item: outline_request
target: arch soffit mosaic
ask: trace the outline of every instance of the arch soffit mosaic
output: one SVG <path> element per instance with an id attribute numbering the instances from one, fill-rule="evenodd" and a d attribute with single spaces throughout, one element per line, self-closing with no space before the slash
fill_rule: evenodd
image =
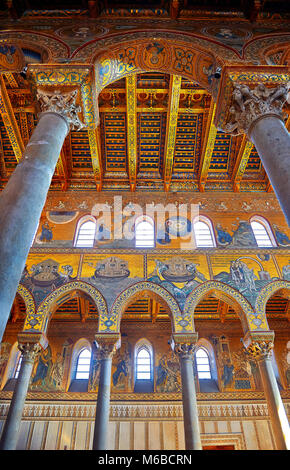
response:
<path id="1" fill-rule="evenodd" d="M 37 311 L 30 315 L 27 315 L 24 326 L 24 330 L 27 331 L 46 332 L 48 323 L 49 320 L 58 300 L 63 298 L 63 296 L 73 291 L 79 291 L 89 296 L 96 307 L 100 316 L 103 315 L 107 317 L 107 305 L 103 296 L 95 287 L 88 283 L 83 281 L 73 281 L 65 284 L 56 289 L 45 298 L 38 307 Z"/>
<path id="2" fill-rule="evenodd" d="M 240 292 L 224 283 L 217 281 L 208 281 L 194 289 L 187 299 L 184 308 L 184 314 L 187 316 L 191 315 L 194 316 L 195 309 L 199 302 L 208 296 L 213 295 L 227 303 L 235 309 L 241 321 L 244 332 L 260 330 L 269 330 L 265 314 L 261 312 L 258 313 L 254 311 L 252 307 L 248 301 Z"/>
<path id="3" fill-rule="evenodd" d="M 272 296 L 276 294 L 280 294 L 284 297 L 290 299 L 290 281 L 277 280 L 269 283 L 266 286 L 262 288 L 256 300 L 255 305 L 255 310 L 257 314 L 266 316 L 266 306 L 268 301 Z"/>
<path id="4" fill-rule="evenodd" d="M 114 331 L 109 330 L 110 333 L 115 333 L 120 332 L 121 319 L 125 310 L 131 303 L 145 295 L 155 298 L 159 302 L 166 306 L 169 310 L 169 315 L 171 319 L 173 332 L 193 332 L 193 323 L 190 318 L 185 318 L 182 313 L 177 302 L 171 294 L 163 287 L 151 282 L 146 281 L 142 281 L 132 285 L 122 292 L 119 295 L 114 302 L 109 315 L 114 321 Z M 99 329 L 104 331 L 104 323 L 100 318 Z"/>
<path id="5" fill-rule="evenodd" d="M 31 314 L 35 314 L 36 310 L 36 306 L 34 298 L 31 293 L 26 287 L 21 284 L 19 284 L 17 290 L 17 294 L 19 294 L 23 301 L 24 301 L 26 310 L 26 315 Z"/>
<path id="6" fill-rule="evenodd" d="M 114 44 L 105 51 L 93 56 L 91 60 L 94 65 L 95 69 L 97 91 L 99 92 L 108 85 L 130 74 L 146 72 L 160 72 L 180 76 L 195 82 L 206 89 L 212 94 L 216 86 L 215 81 L 209 77 L 213 70 L 218 66 L 222 66 L 224 61 L 213 52 L 208 49 L 203 48 L 193 42 L 186 42 L 176 39 L 172 40 L 161 36 L 157 39 L 152 40 L 152 32 L 149 38 L 142 38 Z"/>

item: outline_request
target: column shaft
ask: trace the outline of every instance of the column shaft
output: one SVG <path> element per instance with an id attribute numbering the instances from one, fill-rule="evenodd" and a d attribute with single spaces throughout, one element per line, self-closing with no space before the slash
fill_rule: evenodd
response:
<path id="1" fill-rule="evenodd" d="M 289 193 L 290 171 L 290 136 L 283 122 L 276 116 L 267 115 L 258 119 L 252 124 L 249 135 L 256 148 L 275 193 L 286 218 L 288 224 L 290 227 L 290 197 Z"/>
<path id="2" fill-rule="evenodd" d="M 111 374 L 112 361 L 112 357 L 107 357 L 101 360 L 101 365 L 99 383 L 97 403 L 96 412 L 94 433 L 93 442 L 93 450 L 107 450 L 107 439 L 109 419 L 110 407 Z"/>
<path id="3" fill-rule="evenodd" d="M 202 450 L 199 426 L 198 413 L 193 368 L 193 362 L 191 357 L 180 356 L 180 362 L 182 386 L 183 412 L 185 440 L 186 450 Z"/>
<path id="4" fill-rule="evenodd" d="M 15 450 L 17 444 L 22 415 L 30 379 L 34 362 L 34 357 L 28 357 L 25 353 L 22 357 L 21 366 L 10 405 L 7 417 L 5 423 L 0 443 L 0 450 Z"/>
<path id="5" fill-rule="evenodd" d="M 258 360 L 258 363 L 260 372 L 269 413 L 273 430 L 273 434 L 277 450 L 290 450 L 290 431 L 287 417 L 280 394 L 270 357 Z"/>
<path id="6" fill-rule="evenodd" d="M 38 225 L 42 210 L 46 200 L 47 194 L 55 168 L 63 143 L 68 131 L 68 124 L 65 118 L 58 114 L 48 112 L 42 114 L 25 151 L 24 155 L 13 173 L 0 197 L 0 257 L 1 261 L 0 266 L 0 342 L 3 335 L 12 305 L 31 245 L 35 233 Z"/>

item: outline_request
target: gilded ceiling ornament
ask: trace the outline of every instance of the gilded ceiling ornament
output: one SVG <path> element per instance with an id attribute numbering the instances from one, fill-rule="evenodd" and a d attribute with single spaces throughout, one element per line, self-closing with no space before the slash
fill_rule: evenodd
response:
<path id="1" fill-rule="evenodd" d="M 252 124 L 258 119 L 266 115 L 275 115 L 283 121 L 283 116 L 282 107 L 286 101 L 290 86 L 290 82 L 280 84 L 274 88 L 268 88 L 262 83 L 257 85 L 253 90 L 244 84 L 239 84 L 235 85 L 232 95 L 233 99 L 233 104 L 230 109 L 230 113 L 232 117 L 231 121 L 227 123 L 224 129 L 225 132 L 235 135 L 243 133 L 249 134 Z"/>
<path id="2" fill-rule="evenodd" d="M 60 90 L 55 90 L 51 92 L 39 89 L 37 92 L 37 97 L 39 101 L 42 112 L 51 112 L 56 113 L 62 116 L 67 122 L 70 128 L 77 131 L 82 129 L 85 125 L 79 119 L 78 115 L 81 111 L 81 107 L 76 105 L 76 101 L 78 90 L 74 90 L 66 93 Z"/>

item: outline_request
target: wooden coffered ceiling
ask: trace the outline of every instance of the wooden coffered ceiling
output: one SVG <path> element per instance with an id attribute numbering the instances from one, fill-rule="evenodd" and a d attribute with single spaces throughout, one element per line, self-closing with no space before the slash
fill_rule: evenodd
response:
<path id="1" fill-rule="evenodd" d="M 255 148 L 247 140 L 245 136 L 232 136 L 216 130 L 213 124 L 215 106 L 209 93 L 197 84 L 179 77 L 158 73 L 145 73 L 121 79 L 103 90 L 99 96 L 100 124 L 93 139 L 97 146 L 92 150 L 92 139 L 87 130 L 72 131 L 65 140 L 51 184 L 51 189 L 62 191 L 73 190 L 190 191 L 271 191 L 271 187 Z M 2 189 L 16 166 L 36 124 L 38 111 L 27 82 L 21 75 L 9 73 L 1 77 L 1 93 L 6 105 L 6 112 L 1 114 L 0 125 L 0 186 Z M 100 182 L 94 180 L 94 158 L 99 158 L 102 173 Z M 11 134 L 7 132 L 9 126 L 15 131 Z"/>
<path id="2" fill-rule="evenodd" d="M 84 294 L 79 292 L 69 293 L 69 298 L 63 298 L 55 309 L 52 318 L 53 322 L 98 322 L 98 313 L 90 298 Z M 147 322 L 152 323 L 165 321 L 169 322 L 169 311 L 155 300 L 147 297 L 135 301 L 127 307 L 122 317 L 122 322 Z M 222 322 L 236 321 L 240 321 L 236 312 L 226 303 L 214 297 L 208 297 L 200 302 L 196 308 L 195 315 L 195 320 L 214 320 Z M 278 320 L 284 319 L 290 321 L 290 300 L 279 295 L 275 295 L 268 300 L 266 311 L 267 319 Z M 17 295 L 11 311 L 10 320 L 12 323 L 23 322 L 25 317 L 25 304 L 19 295 Z"/>

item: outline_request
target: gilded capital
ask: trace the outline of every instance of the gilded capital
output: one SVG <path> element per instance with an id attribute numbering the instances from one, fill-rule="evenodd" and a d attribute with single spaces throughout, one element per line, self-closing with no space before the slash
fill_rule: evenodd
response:
<path id="1" fill-rule="evenodd" d="M 235 84 L 232 93 L 232 104 L 229 110 L 230 119 L 226 124 L 224 128 L 225 132 L 235 135 L 245 133 L 250 137 L 251 128 L 255 121 L 268 115 L 276 116 L 283 121 L 283 106 L 287 99 L 290 87 L 290 82 L 287 83 L 281 83 L 277 86 L 269 88 L 262 83 L 258 84 L 252 89 L 245 84 Z"/>
<path id="2" fill-rule="evenodd" d="M 116 351 L 116 350 L 120 348 L 121 344 L 120 335 L 112 334 L 99 334 L 95 335 L 95 344 L 97 351 L 97 359 L 99 360 L 108 359 L 112 358 Z"/>
<path id="3" fill-rule="evenodd" d="M 82 129 L 85 125 L 79 119 L 78 115 L 81 111 L 81 107 L 76 104 L 76 102 L 78 91 L 77 89 L 67 92 L 62 91 L 64 90 L 58 90 L 50 91 L 42 89 L 37 89 L 37 96 L 41 110 L 44 113 L 49 112 L 58 114 L 63 117 L 66 121 L 68 125 L 69 129 L 78 131 Z"/>
<path id="4" fill-rule="evenodd" d="M 254 342 L 250 344 L 246 349 L 245 347 L 245 352 L 252 358 L 257 361 L 265 359 L 271 358 L 274 345 L 275 344 L 271 341 L 265 341 L 261 342 Z"/>
<path id="5" fill-rule="evenodd" d="M 241 340 L 244 346 L 244 349 L 247 355 L 248 355 L 253 359 L 257 361 L 264 359 L 271 358 L 272 352 L 274 345 L 274 331 L 266 331 L 264 332 L 248 332 L 245 337 Z"/>

